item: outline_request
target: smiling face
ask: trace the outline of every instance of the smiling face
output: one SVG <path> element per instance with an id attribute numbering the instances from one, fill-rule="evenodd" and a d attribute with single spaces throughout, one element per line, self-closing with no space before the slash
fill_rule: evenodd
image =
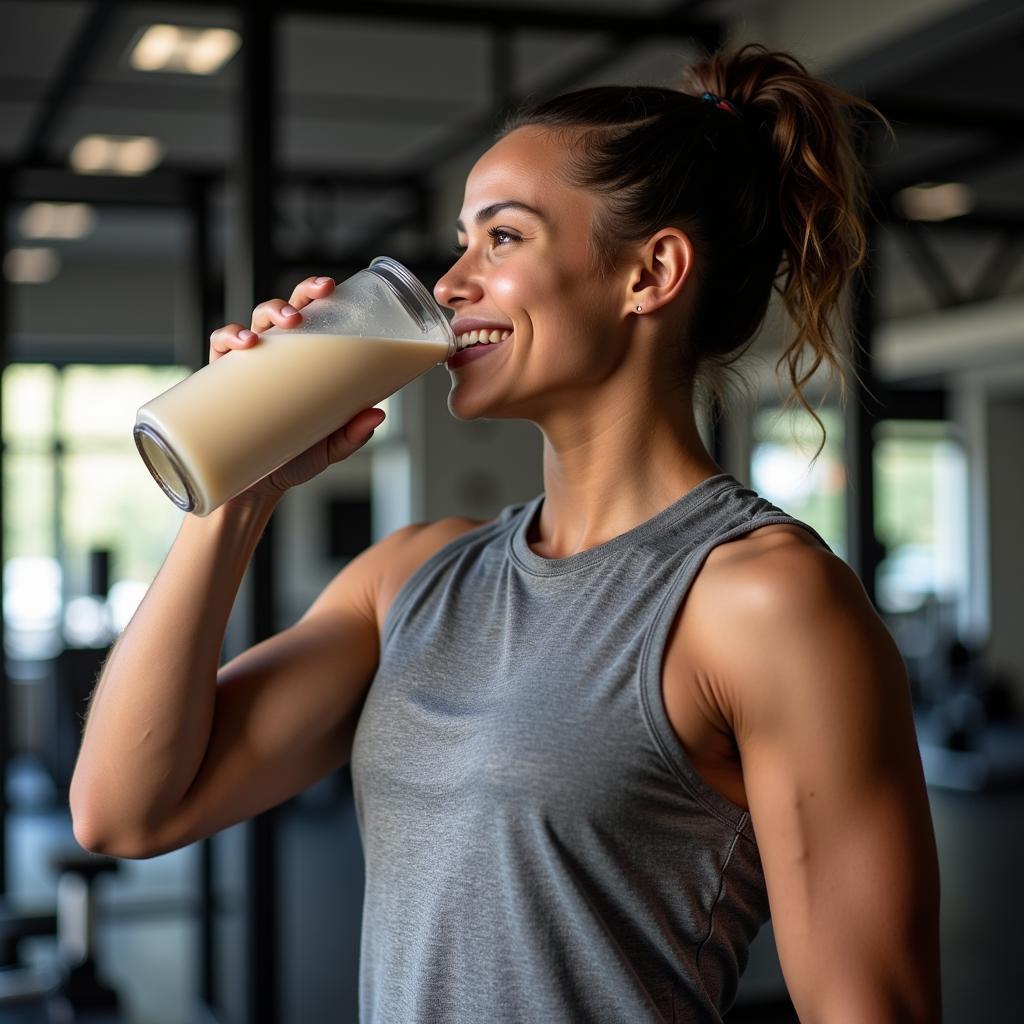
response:
<path id="1" fill-rule="evenodd" d="M 563 175 L 567 154 L 564 142 L 546 129 L 520 128 L 501 139 L 479 159 L 468 176 L 458 228 L 458 241 L 464 249 L 454 265 L 434 286 L 436 301 L 455 311 L 455 321 L 471 319 L 514 330 L 512 336 L 482 357 L 450 370 L 454 382 L 448 406 L 457 418 L 487 417 L 542 419 L 546 410 L 594 396 L 594 391 L 622 361 L 628 334 L 622 312 L 627 301 L 624 279 L 598 277 L 589 243 L 600 199 L 568 184 Z"/>

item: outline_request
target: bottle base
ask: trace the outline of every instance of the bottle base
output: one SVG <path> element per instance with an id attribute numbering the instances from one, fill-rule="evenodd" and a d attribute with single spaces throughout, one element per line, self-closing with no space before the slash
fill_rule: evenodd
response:
<path id="1" fill-rule="evenodd" d="M 195 495 L 187 474 L 177 456 L 160 435 L 147 423 L 137 423 L 133 429 L 133 435 L 138 451 L 150 473 L 164 492 L 177 507 L 187 512 L 195 512 L 197 504 Z"/>

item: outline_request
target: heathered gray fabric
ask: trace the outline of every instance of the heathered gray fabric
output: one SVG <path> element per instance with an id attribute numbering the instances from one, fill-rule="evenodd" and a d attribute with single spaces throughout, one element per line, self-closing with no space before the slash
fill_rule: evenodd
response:
<path id="1" fill-rule="evenodd" d="M 598 547 L 561 559 L 545 559 L 531 550 L 525 538 L 545 496 L 505 508 L 496 519 L 448 543 L 415 571 L 393 602 L 383 628 L 381 657 L 355 734 L 351 773 L 367 868 L 360 973 L 360 1020 L 365 1024 L 472 1024 L 586 1022 L 717 1022 L 732 1003 L 751 942 L 770 912 L 750 815 L 711 788 L 691 765 L 667 718 L 661 695 L 661 661 L 673 615 L 712 547 L 770 523 L 799 523 L 725 473 L 708 478 L 650 520 Z"/>

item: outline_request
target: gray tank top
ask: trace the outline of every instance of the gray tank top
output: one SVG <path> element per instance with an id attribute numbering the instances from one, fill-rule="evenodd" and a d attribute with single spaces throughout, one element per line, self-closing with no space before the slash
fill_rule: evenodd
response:
<path id="1" fill-rule="evenodd" d="M 709 477 L 651 519 L 597 547 L 560 559 L 541 558 L 526 541 L 545 496 L 505 508 L 496 519 L 455 538 L 417 568 L 393 601 L 383 627 L 380 660 L 355 733 L 351 767 L 366 870 L 359 999 L 362 1024 L 718 1022 L 733 1001 L 752 939 L 770 915 L 763 874 L 750 816 L 706 783 L 691 764 L 670 723 L 661 697 L 661 663 L 674 614 L 711 549 L 761 526 L 787 522 L 808 528 L 726 474 Z"/>

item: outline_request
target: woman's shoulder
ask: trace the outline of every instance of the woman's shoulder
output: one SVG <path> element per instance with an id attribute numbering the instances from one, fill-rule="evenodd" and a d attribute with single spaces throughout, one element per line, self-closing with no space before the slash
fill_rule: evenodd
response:
<path id="1" fill-rule="evenodd" d="M 803 664 L 809 659 L 826 668 L 820 659 L 858 661 L 881 642 L 885 630 L 860 581 L 850 566 L 798 525 L 772 523 L 713 549 L 690 589 L 683 621 L 686 637 L 707 675 L 716 679 L 732 721 L 748 699 L 771 689 L 767 680 L 804 677 Z"/>
<path id="2" fill-rule="evenodd" d="M 822 545 L 810 531 L 792 523 L 772 523 L 714 548 L 697 574 L 686 600 L 686 642 L 700 651 L 701 663 L 715 667 L 718 676 L 735 680 L 768 672 L 772 658 L 785 659 L 796 649 L 806 649 L 824 634 L 834 632 L 842 625 L 848 639 L 876 631 L 881 623 L 856 573 L 845 561 Z"/>
<path id="3" fill-rule="evenodd" d="M 849 565 L 823 545 L 812 532 L 795 523 L 776 523 L 756 528 L 736 539 L 722 543 L 710 552 L 693 588 L 695 594 L 700 587 L 699 601 L 713 606 L 719 613 L 724 602 L 730 610 L 730 618 L 740 615 L 769 621 L 780 616 L 791 620 L 793 616 L 825 611 L 829 608 L 848 607 L 851 596 L 866 596 L 858 578 Z"/>
<path id="4" fill-rule="evenodd" d="M 396 531 L 387 538 L 389 542 L 387 556 L 382 565 L 376 599 L 376 610 L 378 626 L 383 626 L 391 603 L 416 570 L 435 554 L 452 541 L 475 529 L 488 525 L 492 520 L 474 519 L 462 516 L 449 516 L 437 520 L 418 522 L 406 526 Z"/>

